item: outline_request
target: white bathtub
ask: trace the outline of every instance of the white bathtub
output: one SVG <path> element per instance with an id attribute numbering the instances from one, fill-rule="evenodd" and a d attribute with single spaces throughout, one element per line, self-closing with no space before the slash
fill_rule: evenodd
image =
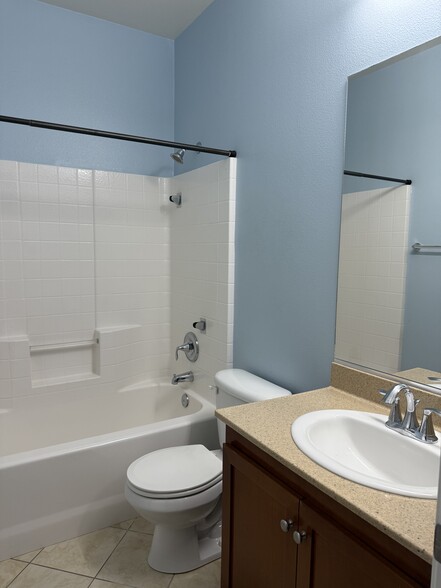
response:
<path id="1" fill-rule="evenodd" d="M 86 390 L 72 394 L 57 394 L 14 400 L 13 409 L 0 409 L 0 560 L 17 555 L 100 528 L 131 517 L 134 513 L 126 502 L 123 495 L 126 469 L 133 460 L 148 452 L 169 446 L 203 442 L 209 448 L 217 447 L 217 432 L 213 406 L 194 391 L 163 383 L 149 384 L 128 387 L 111 395 Z M 185 391 L 191 398 L 187 409 L 181 405 L 181 396 Z"/>

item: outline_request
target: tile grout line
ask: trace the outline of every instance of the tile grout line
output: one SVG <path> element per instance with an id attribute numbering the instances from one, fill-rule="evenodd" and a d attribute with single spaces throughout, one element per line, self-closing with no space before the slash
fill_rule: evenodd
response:
<path id="1" fill-rule="evenodd" d="M 133 520 L 131 524 L 127 529 L 120 529 L 124 531 L 124 533 L 104 562 L 97 572 L 93 578 L 94 579 L 98 579 L 97 577 L 117 548 L 125 537 L 126 537 L 127 533 L 133 524 Z M 111 527 L 109 528 L 114 528 L 118 529 L 118 527 Z"/>
<path id="2" fill-rule="evenodd" d="M 21 562 L 27 564 L 5 587 L 6 588 L 7 588 L 12 585 L 12 584 L 24 571 L 30 564 L 30 562 Z M 18 560 L 13 560 L 16 561 L 20 561 Z"/>
<path id="3" fill-rule="evenodd" d="M 26 563 L 25 567 L 4 587 L 6 588 L 10 587 L 15 580 L 23 573 L 25 569 L 31 565 L 70 574 L 84 578 L 90 579 L 89 588 L 92 583 L 95 579 L 98 579 L 97 576 L 126 535 L 128 531 L 133 524 L 134 520 L 128 529 L 122 529 L 118 527 L 108 527 L 118 529 L 123 531 L 123 534 L 120 539 L 96 574 L 92 576 L 85 574 L 83 574 L 52 566 L 36 563 L 34 561 L 38 556 L 39 554 L 35 555 L 30 562 L 26 562 L 22 560 L 11 558 L 10 557 L 11 561 L 16 561 L 20 563 Z M 39 550 L 40 554 L 44 547 Z"/>
<path id="4" fill-rule="evenodd" d="M 57 567 L 36 563 L 35 560 L 44 548 L 41 548 L 37 554 L 28 562 L 21 560 L 11 558 L 12 561 L 16 561 L 25 564 L 25 566 L 4 588 L 8 588 L 13 585 L 14 581 L 31 565 L 50 570 L 57 571 L 90 580 L 87 588 L 89 588 L 95 580 L 100 580 L 98 576 L 115 551 L 127 535 L 129 531 L 133 533 L 144 535 L 144 534 L 151 535 L 151 533 L 144 533 L 136 531 L 132 531 L 131 530 L 134 524 L 136 519 L 134 519 L 128 528 L 124 529 L 120 527 L 109 527 L 123 531 L 123 534 L 104 562 L 94 576 L 71 571 Z M 172 587 L 176 574 L 170 574 L 170 579 L 167 588 Z M 103 579 L 102 582 L 109 582 L 109 588 L 120 585 L 112 581 Z"/>
<path id="5" fill-rule="evenodd" d="M 142 535 L 153 535 L 150 533 L 145 533 L 137 531 L 132 531 L 131 529 L 137 519 L 135 518 L 127 529 L 124 530 L 125 532 L 118 543 L 109 555 L 105 562 L 104 562 L 102 566 L 93 579 L 99 580 L 98 575 L 104 567 L 114 552 L 120 544 L 128 532 L 136 533 Z M 170 581 L 166 588 L 170 588 L 171 584 L 175 577 L 175 574 L 171 574 Z M 109 580 L 103 580 L 101 581 L 109 582 L 117 587 L 119 584 Z M 118 528 L 117 526 L 112 528 Z M 163 574 L 166 575 L 168 574 Z"/>
<path id="6" fill-rule="evenodd" d="M 171 578 L 170 582 L 167 587 L 168 588 L 170 588 L 174 579 L 176 575 L 177 574 L 173 574 Z"/>
<path id="7" fill-rule="evenodd" d="M 136 520 L 135 518 L 132 522 L 132 523 L 126 532 L 128 532 L 130 531 L 133 533 L 137 533 L 142 534 L 153 536 L 153 533 L 143 533 L 138 531 L 131 531 L 131 529 L 131 528 L 134 524 Z M 175 577 L 175 574 L 171 574 L 171 577 L 170 582 L 166 588 L 170 588 L 172 582 Z M 147 556 L 146 555 L 145 560 L 148 566 L 149 565 L 147 560 Z M 158 572 L 161 573 L 163 572 Z"/>
<path id="8" fill-rule="evenodd" d="M 83 578 L 89 578 L 93 581 L 94 577 L 86 574 L 82 574 L 77 572 L 73 572 L 68 570 L 52 566 L 36 563 L 31 563 L 31 562 L 27 565 L 32 565 L 34 566 L 57 571 L 72 575 L 79 576 Z"/>

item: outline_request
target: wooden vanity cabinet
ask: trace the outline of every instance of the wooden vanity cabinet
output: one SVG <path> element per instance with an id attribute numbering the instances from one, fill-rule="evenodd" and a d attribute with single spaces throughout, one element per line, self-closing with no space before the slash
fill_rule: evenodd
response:
<path id="1" fill-rule="evenodd" d="M 222 579 L 222 588 L 256 588 L 265 587 L 290 588 L 295 586 L 297 558 L 297 546 L 292 539 L 292 533 L 298 526 L 299 498 L 287 487 L 272 475 L 228 445 L 224 445 L 223 496 Z M 286 522 L 286 532 L 282 531 L 280 521 Z"/>
<path id="2" fill-rule="evenodd" d="M 432 566 L 372 526 L 288 469 L 234 431 L 227 428 L 227 442 L 224 446 L 222 560 L 222 588 L 429 588 L 431 567 Z"/>

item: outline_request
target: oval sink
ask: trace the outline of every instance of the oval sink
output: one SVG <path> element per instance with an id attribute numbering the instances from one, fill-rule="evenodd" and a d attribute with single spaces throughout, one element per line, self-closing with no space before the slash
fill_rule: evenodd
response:
<path id="1" fill-rule="evenodd" d="M 432 445 L 422 443 L 391 430 L 385 426 L 386 416 L 378 414 L 347 410 L 322 410 L 305 414 L 294 421 L 291 427 L 291 435 L 298 447 L 309 457 L 323 467 L 343 477 L 363 485 L 384 491 L 412 497 L 437 499 L 438 481 L 440 457 L 440 441 Z"/>

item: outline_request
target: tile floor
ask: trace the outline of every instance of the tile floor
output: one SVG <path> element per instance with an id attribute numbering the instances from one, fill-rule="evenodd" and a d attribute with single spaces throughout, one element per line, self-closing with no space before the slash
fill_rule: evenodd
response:
<path id="1" fill-rule="evenodd" d="M 66 541 L 52 545 L 18 557 L 0 562 L 0 588 L 220 588 L 220 559 L 192 572 L 176 575 L 159 573 L 149 567 L 146 560 L 146 555 L 152 540 L 153 526 L 141 518 L 131 520 Z"/>

